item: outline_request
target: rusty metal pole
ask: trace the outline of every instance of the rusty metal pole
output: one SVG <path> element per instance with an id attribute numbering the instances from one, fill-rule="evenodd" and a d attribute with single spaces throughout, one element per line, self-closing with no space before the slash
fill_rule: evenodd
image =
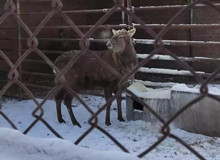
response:
<path id="1" fill-rule="evenodd" d="M 191 8 L 190 13 L 190 24 L 192 25 L 194 22 L 194 8 Z M 190 28 L 190 41 L 194 40 L 193 39 L 193 30 L 194 29 Z M 193 50 L 193 46 L 190 46 L 190 57 L 194 58 L 192 57 L 194 57 Z M 189 3 L 193 3 L 193 0 L 189 0 Z M 192 63 L 190 63 L 190 66 L 192 66 Z"/>
<path id="2" fill-rule="evenodd" d="M 2 96 L 0 96 L 0 111 L 2 108 Z"/>
<path id="3" fill-rule="evenodd" d="M 20 52 L 22 52 L 21 43 L 21 29 L 18 22 L 17 23 L 17 40 L 18 54 L 18 58 L 20 58 L 22 53 Z M 16 0 L 16 9 L 17 7 L 16 12 L 17 15 L 20 19 L 20 13 L 21 15 L 20 10 L 20 1 L 18 0 Z M 18 68 L 19 74 L 19 80 L 22 81 L 22 73 L 21 75 L 22 69 L 22 63 L 21 63 Z M 18 96 L 21 100 L 23 96 L 22 97 L 22 92 L 23 92 L 21 88 L 19 86 L 19 94 Z"/>
<path id="4" fill-rule="evenodd" d="M 132 21 L 132 19 L 130 15 L 128 15 L 127 19 L 128 17 L 128 29 L 129 29 L 133 28 Z M 127 0 L 127 8 L 130 12 L 134 12 L 132 10 L 132 4 L 131 0 Z"/>
<path id="5" fill-rule="evenodd" d="M 125 24 L 125 14 L 126 13 L 122 12 L 122 24 Z M 125 6 L 125 2 L 126 1 L 122 0 L 122 5 Z"/>

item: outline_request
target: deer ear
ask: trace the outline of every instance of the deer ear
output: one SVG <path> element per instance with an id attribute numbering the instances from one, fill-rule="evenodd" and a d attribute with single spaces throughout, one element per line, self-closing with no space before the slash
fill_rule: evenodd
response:
<path id="1" fill-rule="evenodd" d="M 114 35 L 118 32 L 114 29 L 112 29 L 113 36 Z"/>
<path id="2" fill-rule="evenodd" d="M 136 32 L 136 28 L 134 28 L 130 30 L 129 29 L 128 33 L 130 37 L 134 37 L 133 36 L 135 33 Z"/>

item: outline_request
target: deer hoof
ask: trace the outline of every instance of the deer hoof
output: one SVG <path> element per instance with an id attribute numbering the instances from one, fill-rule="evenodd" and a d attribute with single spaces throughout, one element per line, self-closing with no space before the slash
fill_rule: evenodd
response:
<path id="1" fill-rule="evenodd" d="M 81 126 L 78 122 L 77 126 L 80 128 L 81 128 Z"/>
<path id="2" fill-rule="evenodd" d="M 126 121 L 122 118 L 118 118 L 118 119 L 120 122 L 124 122 Z"/>
<path id="3" fill-rule="evenodd" d="M 66 123 L 65 120 L 61 119 L 57 121 L 59 121 L 59 123 Z"/>
<path id="4" fill-rule="evenodd" d="M 110 126 L 112 124 L 109 122 L 104 123 L 108 126 Z"/>
<path id="5" fill-rule="evenodd" d="M 72 124 L 75 126 L 79 126 L 77 127 L 81 128 L 81 125 L 77 122 Z"/>

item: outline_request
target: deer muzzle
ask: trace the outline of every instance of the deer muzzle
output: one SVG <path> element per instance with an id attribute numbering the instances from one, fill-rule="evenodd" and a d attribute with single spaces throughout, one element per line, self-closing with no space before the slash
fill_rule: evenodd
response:
<path id="1" fill-rule="evenodd" d="M 113 49 L 113 46 L 111 42 L 109 41 L 108 40 L 106 44 L 107 48 L 112 49 Z"/>

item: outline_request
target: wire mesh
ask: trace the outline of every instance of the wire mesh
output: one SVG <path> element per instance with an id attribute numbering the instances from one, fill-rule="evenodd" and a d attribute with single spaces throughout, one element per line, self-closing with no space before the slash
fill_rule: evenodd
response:
<path id="1" fill-rule="evenodd" d="M 51 0 L 51 11 L 47 13 L 39 25 L 32 31 L 26 23 L 20 18 L 16 12 L 16 6 L 13 0 L 7 0 L 4 6 L 4 10 L 3 14 L 0 18 L 0 25 L 10 16 L 14 18 L 14 20 L 18 22 L 18 24 L 29 36 L 27 43 L 28 49 L 13 63 L 1 49 L 0 52 L 0 57 L 4 59 L 4 60 L 10 68 L 8 76 L 8 81 L 0 91 L 0 97 L 2 97 L 10 87 L 14 84 L 18 85 L 35 103 L 36 107 L 32 114 L 35 120 L 29 124 L 29 126 L 25 129 L 24 134 L 26 134 L 32 130 L 37 123 L 43 123 L 53 134 L 59 138 L 63 137 L 43 118 L 44 112 L 43 106 L 48 99 L 52 98 L 55 92 L 61 88 L 63 88 L 79 100 L 91 115 L 89 120 L 90 128 L 75 141 L 75 144 L 79 144 L 86 137 L 95 129 L 99 130 L 115 143 L 122 151 L 129 152 L 129 150 L 98 124 L 98 120 L 97 116 L 123 92 L 128 93 L 135 100 L 141 104 L 159 120 L 163 125 L 161 129 L 162 137 L 151 146 L 137 156 L 139 157 L 143 157 L 164 141 L 168 137 L 175 139 L 177 141 L 184 146 L 200 159 L 205 160 L 203 156 L 195 150 L 182 139 L 170 132 L 170 124 L 179 116 L 193 105 L 208 96 L 214 100 L 220 101 L 219 97 L 209 94 L 207 85 L 216 77 L 220 69 L 220 65 L 212 75 L 205 80 L 198 74 L 197 74 L 193 68 L 185 62 L 180 59 L 175 53 L 168 49 L 166 47 L 163 42 L 163 38 L 172 27 L 176 20 L 186 12 L 194 8 L 197 4 L 202 5 L 206 5 L 219 12 L 220 10 L 217 6 L 213 5 L 211 1 L 205 0 L 196 0 L 180 9 L 178 13 L 165 25 L 159 33 L 156 33 L 151 27 L 146 25 L 139 17 L 134 14 L 134 10 L 129 6 L 127 9 L 124 5 L 122 0 L 114 1 L 115 5 L 109 10 L 105 10 L 105 14 L 84 34 L 70 17 L 66 13 L 62 11 L 63 4 L 61 0 Z M 151 108 L 151 107 L 129 90 L 125 89 L 119 91 L 111 98 L 96 112 L 92 111 L 88 105 L 78 96 L 76 92 L 66 85 L 64 75 L 80 57 L 86 53 L 96 55 L 89 49 L 90 43 L 89 39 L 94 32 L 113 14 L 119 10 L 129 17 L 129 21 L 131 26 L 131 20 L 136 23 L 140 27 L 154 39 L 154 50 L 145 58 L 141 61 L 127 74 L 123 76 L 115 70 L 99 57 L 97 57 L 102 65 L 117 77 L 120 79 L 119 86 L 121 86 L 131 78 L 134 73 L 138 71 L 139 68 L 147 64 L 155 54 L 162 53 L 169 55 L 183 68 L 190 72 L 196 80 L 198 84 L 202 84 L 200 90 L 201 95 L 197 98 L 189 103 L 176 113 L 173 117 L 166 121 Z M 59 70 L 49 58 L 45 54 L 45 53 L 38 48 L 38 41 L 37 36 L 42 29 L 52 17 L 58 13 L 66 22 L 72 30 L 76 32 L 80 40 L 79 44 L 81 49 L 79 53 L 70 60 L 63 70 Z M 50 90 L 41 103 L 37 101 L 35 96 L 20 79 L 19 67 L 21 63 L 33 52 L 37 53 L 52 69 L 56 71 L 56 75 L 55 82 L 61 82 L 59 86 L 55 86 Z M 0 111 L 1 116 L 10 124 L 12 128 L 17 129 L 16 125 L 9 119 L 7 115 Z M 127 4 L 131 4 L 129 0 Z"/>

